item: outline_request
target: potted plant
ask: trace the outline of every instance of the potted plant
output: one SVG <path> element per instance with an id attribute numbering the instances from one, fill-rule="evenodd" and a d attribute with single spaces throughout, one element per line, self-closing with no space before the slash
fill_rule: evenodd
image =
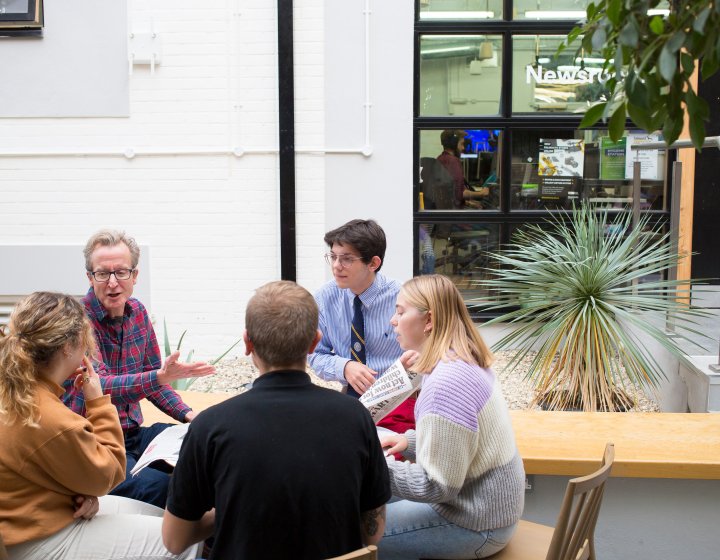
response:
<path id="1" fill-rule="evenodd" d="M 694 319 L 706 313 L 687 302 L 689 282 L 663 279 L 662 275 L 681 260 L 669 242 L 669 234 L 663 233 L 662 226 L 652 226 L 647 216 L 641 219 L 637 227 L 631 228 L 632 213 L 622 212 L 611 218 L 606 210 L 600 211 L 585 203 L 567 216 L 549 219 L 549 229 L 532 224 L 518 231 L 507 249 L 490 256 L 500 265 L 490 271 L 493 276 L 479 283 L 494 295 L 479 302 L 486 310 L 511 309 L 488 323 L 509 323 L 517 327 L 495 344 L 493 350 L 516 349 L 508 367 L 514 367 L 531 352 L 538 349 L 526 374 L 538 389 L 535 401 L 550 409 L 621 410 L 632 406 L 623 389 L 628 383 L 638 388 L 657 387 L 665 375 L 638 335 L 642 333 L 659 343 L 673 355 L 682 360 L 684 355 L 673 338 L 647 320 L 647 312 L 661 313 L 674 323 L 678 337 L 686 339 L 682 332 L 705 336 L 693 329 Z"/>

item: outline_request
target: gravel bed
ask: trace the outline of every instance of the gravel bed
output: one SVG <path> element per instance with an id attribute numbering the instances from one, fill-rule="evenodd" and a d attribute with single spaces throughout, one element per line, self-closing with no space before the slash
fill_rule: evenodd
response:
<path id="1" fill-rule="evenodd" d="M 242 393 L 249 389 L 253 381 L 258 375 L 258 371 L 249 359 L 238 357 L 223 360 L 216 365 L 216 374 L 198 379 L 188 389 L 193 391 L 238 394 Z M 340 383 L 326 381 L 318 377 L 312 370 L 308 369 L 313 383 L 338 390 L 342 389 Z"/>
<path id="2" fill-rule="evenodd" d="M 235 357 L 221 361 L 217 366 L 217 372 L 213 375 L 199 379 L 189 388 L 194 391 L 238 394 L 247 391 L 258 373 L 254 365 L 246 358 Z M 527 355 L 513 371 L 509 371 L 507 367 L 508 362 L 512 357 L 512 352 L 497 352 L 493 368 L 498 375 L 505 398 L 511 410 L 523 410 L 531 408 L 539 409 L 538 405 L 530 407 L 534 395 L 533 386 L 524 379 L 525 373 L 528 365 L 532 359 L 532 355 Z M 634 398 L 637 404 L 632 410 L 638 412 L 656 412 L 658 408 L 655 402 L 642 393 L 634 393 L 630 391 L 630 396 Z M 340 383 L 320 379 L 313 371 L 307 370 L 313 383 L 334 389 L 340 390 Z"/>
<path id="3" fill-rule="evenodd" d="M 238 394 L 246 391 L 257 376 L 257 371 L 253 364 L 246 358 L 235 357 L 221 361 L 217 366 L 217 371 L 215 375 L 199 379 L 191 386 L 189 390 L 205 392 L 221 392 L 233 394 Z M 512 356 L 512 352 L 498 352 L 493 367 L 500 380 L 503 392 L 508 403 L 509 408 L 517 410 L 529 409 L 534 395 L 532 385 L 525 380 L 524 376 L 528 365 L 532 359 L 532 355 L 526 356 L 522 361 L 512 372 L 507 369 L 507 365 Z M 641 392 L 637 393 L 629 391 L 630 396 L 638 403 L 631 411 L 645 412 L 658 410 L 657 404 Z M 341 386 L 338 382 L 329 382 L 321 379 L 308 369 L 313 383 L 339 390 Z M 540 409 L 536 406 L 531 408 Z"/>

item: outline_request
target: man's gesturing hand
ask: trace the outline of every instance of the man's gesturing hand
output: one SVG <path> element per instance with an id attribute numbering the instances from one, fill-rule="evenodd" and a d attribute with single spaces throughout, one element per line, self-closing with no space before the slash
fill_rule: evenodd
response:
<path id="1" fill-rule="evenodd" d="M 348 383 L 357 393 L 361 395 L 373 384 L 378 373 L 359 362 L 354 361 L 350 361 L 345 365 L 344 372 L 344 376 Z"/>
<path id="2" fill-rule="evenodd" d="M 205 362 L 184 363 L 178 362 L 180 352 L 173 352 L 166 360 L 157 373 L 158 382 L 164 385 L 180 379 L 203 377 L 215 373 L 215 367 Z"/>

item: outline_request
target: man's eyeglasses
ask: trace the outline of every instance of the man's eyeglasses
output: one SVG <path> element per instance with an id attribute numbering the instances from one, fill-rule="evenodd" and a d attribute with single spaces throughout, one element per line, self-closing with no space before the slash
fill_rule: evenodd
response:
<path id="1" fill-rule="evenodd" d="M 112 274 L 118 281 L 130 279 L 135 269 L 119 269 L 112 271 L 88 271 L 93 277 L 96 281 L 101 283 L 108 282 Z"/>
<path id="2" fill-rule="evenodd" d="M 328 265 L 333 266 L 337 260 L 342 268 L 347 268 L 351 267 L 354 262 L 362 259 L 363 258 L 345 254 L 341 255 L 337 255 L 332 253 L 326 253 L 324 257 Z"/>

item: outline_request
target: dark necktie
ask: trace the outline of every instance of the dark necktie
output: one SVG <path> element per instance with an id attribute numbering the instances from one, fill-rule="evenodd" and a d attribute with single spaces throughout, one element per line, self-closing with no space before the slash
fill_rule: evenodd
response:
<path id="1" fill-rule="evenodd" d="M 350 352 L 353 360 L 364 364 L 366 363 L 364 324 L 364 320 L 362 310 L 362 303 L 358 295 L 354 297 L 354 311 L 351 328 L 351 335 Z M 356 397 L 361 396 L 348 383 L 348 389 L 347 394 Z"/>

